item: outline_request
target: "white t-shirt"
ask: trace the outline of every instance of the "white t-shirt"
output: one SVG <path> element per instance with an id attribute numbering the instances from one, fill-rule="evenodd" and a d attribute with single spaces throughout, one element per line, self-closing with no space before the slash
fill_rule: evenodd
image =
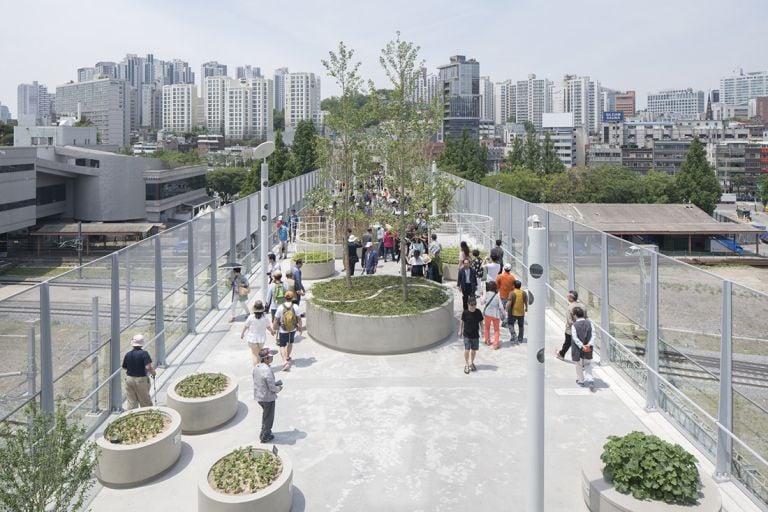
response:
<path id="1" fill-rule="evenodd" d="M 499 263 L 491 262 L 484 265 L 485 270 L 486 282 L 495 282 L 496 278 L 499 274 L 502 267 Z"/>
<path id="2" fill-rule="evenodd" d="M 275 313 L 275 318 L 278 323 L 278 333 L 284 333 L 289 332 L 284 329 L 281 321 L 283 312 L 287 309 L 286 303 L 280 305 L 277 309 Z M 301 312 L 298 306 L 294 304 L 291 304 L 290 307 L 292 307 L 297 318 L 297 329 L 301 322 Z"/>
<path id="3" fill-rule="evenodd" d="M 271 324 L 269 314 L 262 314 L 261 318 L 256 318 L 254 314 L 250 314 L 245 322 L 245 326 L 247 329 L 245 334 L 245 338 L 248 343 L 264 344 L 266 341 L 266 335 L 267 327 Z"/>

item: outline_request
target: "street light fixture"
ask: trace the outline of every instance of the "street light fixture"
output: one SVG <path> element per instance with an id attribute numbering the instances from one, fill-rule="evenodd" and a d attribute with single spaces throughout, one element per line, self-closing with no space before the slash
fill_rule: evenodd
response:
<path id="1" fill-rule="evenodd" d="M 262 208 L 262 213 L 260 219 L 260 259 L 262 264 L 261 279 L 261 290 L 263 295 L 262 299 L 266 301 L 267 289 L 267 271 L 268 259 L 267 255 L 269 210 L 268 197 L 268 170 L 267 157 L 273 153 L 275 149 L 275 144 L 271 141 L 266 141 L 255 148 L 253 153 L 255 159 L 262 159 L 261 168 L 261 176 L 260 197 Z"/>

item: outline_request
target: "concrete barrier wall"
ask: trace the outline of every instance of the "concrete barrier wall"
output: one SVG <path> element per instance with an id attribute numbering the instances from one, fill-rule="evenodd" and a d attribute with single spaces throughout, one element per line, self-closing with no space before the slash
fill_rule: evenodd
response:
<path id="1" fill-rule="evenodd" d="M 416 352 L 433 346 L 455 334 L 453 294 L 440 306 L 416 315 L 390 316 L 369 316 L 332 312 L 311 301 L 306 302 L 307 333 L 316 341 L 331 348 L 345 352 L 372 355 L 398 354 Z"/>
<path id="2" fill-rule="evenodd" d="M 335 261 L 331 260 L 327 262 L 317 263 L 310 263 L 304 262 L 301 271 L 303 280 L 313 280 L 326 278 L 335 274 Z M 292 266 L 295 266 L 295 261 L 292 261 Z"/>

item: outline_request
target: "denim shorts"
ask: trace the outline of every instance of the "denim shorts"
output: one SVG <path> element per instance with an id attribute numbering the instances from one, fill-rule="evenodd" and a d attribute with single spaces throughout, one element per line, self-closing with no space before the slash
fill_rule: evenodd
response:
<path id="1" fill-rule="evenodd" d="M 463 338 L 464 342 L 464 349 L 467 350 L 473 350 L 477 351 L 479 348 L 479 338 L 469 339 L 471 338 L 465 337 Z"/>
<path id="2" fill-rule="evenodd" d="M 280 347 L 284 347 L 290 344 L 294 343 L 294 339 L 296 331 L 286 332 L 285 333 L 281 332 L 278 335 L 277 345 Z"/>

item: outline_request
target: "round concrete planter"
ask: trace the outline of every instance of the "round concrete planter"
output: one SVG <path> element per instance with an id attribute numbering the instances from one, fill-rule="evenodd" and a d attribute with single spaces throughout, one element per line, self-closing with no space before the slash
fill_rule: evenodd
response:
<path id="1" fill-rule="evenodd" d="M 207 432 L 225 423 L 236 415 L 238 403 L 238 386 L 236 377 L 230 373 L 222 372 L 214 372 L 221 373 L 227 377 L 229 383 L 223 392 L 213 396 L 201 398 L 186 398 L 179 395 L 176 391 L 176 387 L 183 378 L 172 382 L 168 389 L 166 401 L 168 407 L 178 412 L 181 417 L 181 424 L 182 432 L 186 434 L 193 434 Z"/>
<path id="2" fill-rule="evenodd" d="M 719 489 L 711 477 L 700 470 L 699 473 L 702 484 L 701 494 L 698 503 L 692 506 L 672 505 L 660 501 L 638 500 L 630 495 L 622 494 L 615 490 L 612 484 L 604 479 L 603 474 L 604 465 L 599 457 L 589 459 L 582 467 L 582 489 L 585 502 L 590 512 L 681 512 L 695 510 L 701 512 L 721 512 L 722 505 Z"/>
<path id="3" fill-rule="evenodd" d="M 140 414 L 156 409 L 166 416 L 170 418 L 171 422 L 167 429 L 151 439 L 141 443 L 125 445 L 112 443 L 102 436 L 97 438 L 96 442 L 99 449 L 98 462 L 96 472 L 96 476 L 103 484 L 118 487 L 132 486 L 146 481 L 162 473 L 175 464 L 181 453 L 181 417 L 175 410 L 165 407 L 146 407 L 125 412 L 118 419 L 129 415 Z"/>
<path id="4" fill-rule="evenodd" d="M 264 451 L 272 451 L 269 446 L 255 444 L 235 447 L 213 459 L 210 464 L 205 465 L 206 470 L 198 484 L 198 512 L 290 512 L 292 505 L 292 475 L 293 471 L 291 460 L 281 453 L 277 456 L 282 460 L 283 467 L 281 475 L 269 486 L 255 493 L 244 495 L 232 495 L 220 493 L 212 488 L 208 481 L 208 474 L 215 463 L 235 449 L 253 446 Z"/>
<path id="5" fill-rule="evenodd" d="M 330 260 L 326 262 L 314 263 L 304 262 L 301 269 L 302 279 L 307 280 L 323 279 L 334 275 L 335 271 L 335 260 Z M 292 265 L 295 265 L 295 261 L 292 261 Z"/>
<path id="6" fill-rule="evenodd" d="M 316 341 L 331 348 L 345 352 L 360 354 L 377 355 L 412 353 L 434 346 L 454 333 L 453 304 L 453 295 L 446 293 L 446 300 L 442 305 L 418 314 L 394 316 L 371 316 L 334 312 L 324 308 L 311 300 L 306 304 L 307 332 Z"/>

